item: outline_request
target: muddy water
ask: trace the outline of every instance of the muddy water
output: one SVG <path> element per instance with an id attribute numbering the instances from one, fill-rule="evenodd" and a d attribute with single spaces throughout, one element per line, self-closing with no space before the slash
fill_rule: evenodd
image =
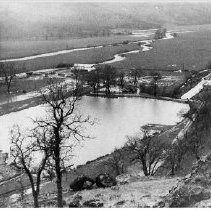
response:
<path id="1" fill-rule="evenodd" d="M 82 145 L 76 147 L 74 152 L 76 156 L 72 160 L 74 164 L 82 164 L 89 160 L 91 160 L 111 152 L 116 147 L 123 146 L 126 140 L 126 135 L 131 135 L 139 131 L 140 127 L 148 123 L 154 123 L 172 125 L 181 120 L 178 114 L 181 110 L 188 110 L 188 105 L 184 104 L 167 101 L 163 101 L 151 99 L 135 98 L 118 98 L 116 99 L 84 96 L 81 101 L 79 108 L 80 113 L 91 116 L 93 118 L 97 119 L 97 123 L 93 127 L 87 128 L 85 133 L 90 135 L 95 138 L 83 143 Z M 43 117 L 46 115 L 46 106 L 40 105 L 41 106 L 34 107 L 17 112 L 11 113 L 0 117 L 0 132 L 1 140 L 0 149 L 8 152 L 10 143 L 9 136 L 9 130 L 14 124 L 18 124 L 23 128 L 32 128 L 33 126 L 31 119 Z"/>

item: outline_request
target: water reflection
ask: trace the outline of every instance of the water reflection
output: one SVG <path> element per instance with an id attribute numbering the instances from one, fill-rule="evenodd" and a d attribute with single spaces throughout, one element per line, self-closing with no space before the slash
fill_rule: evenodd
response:
<path id="1" fill-rule="evenodd" d="M 139 131 L 140 127 L 148 123 L 155 123 L 160 124 L 173 125 L 182 119 L 177 114 L 183 109 L 188 110 L 188 105 L 184 104 L 167 101 L 161 101 L 152 99 L 136 98 L 117 98 L 113 99 L 109 98 L 93 97 L 84 96 L 81 101 L 78 109 L 82 114 L 89 115 L 93 118 L 97 118 L 98 122 L 95 126 L 86 129 L 86 133 L 97 138 L 95 138 L 83 143 L 83 147 L 79 147 L 75 149 L 75 153 L 77 156 L 73 158 L 73 163 L 80 164 L 111 152 L 114 148 L 122 146 L 126 140 L 125 135 L 133 135 L 134 133 Z M 34 107 L 17 112 L 6 115 L 0 117 L 0 130 L 1 142 L 0 149 L 7 151 L 9 150 L 9 128 L 11 128 L 13 124 L 19 124 L 25 128 L 29 128 L 33 126 L 31 122 L 30 118 L 42 117 L 46 114 L 45 111 L 46 107 L 42 105 Z"/>

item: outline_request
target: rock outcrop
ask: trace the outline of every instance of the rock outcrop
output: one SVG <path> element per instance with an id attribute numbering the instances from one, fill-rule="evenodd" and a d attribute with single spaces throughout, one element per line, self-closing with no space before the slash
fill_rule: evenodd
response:
<path id="1" fill-rule="evenodd" d="M 178 182 L 177 186 L 170 190 L 169 194 L 165 197 L 163 202 L 162 203 L 162 207 L 196 207 L 194 206 L 200 207 L 198 203 L 211 199 L 211 154 L 206 155 L 208 156 L 203 157 L 197 162 L 193 168 L 191 173 L 189 174 L 179 182 Z M 159 203 L 158 205 L 156 206 L 161 207 Z"/>
<path id="2" fill-rule="evenodd" d="M 102 188 L 114 186 L 116 185 L 116 180 L 112 178 L 112 177 L 105 173 L 106 174 L 101 174 L 96 177 L 96 184 L 98 187 L 102 187 Z"/>
<path id="3" fill-rule="evenodd" d="M 94 199 L 86 201 L 83 203 L 83 207 L 95 208 L 99 208 L 104 206 L 103 202 L 102 202 L 98 199 Z"/>
<path id="4" fill-rule="evenodd" d="M 91 189 L 95 182 L 94 180 L 86 176 L 80 176 L 76 178 L 70 185 L 70 189 L 72 189 L 74 191 L 79 191 L 85 189 Z"/>

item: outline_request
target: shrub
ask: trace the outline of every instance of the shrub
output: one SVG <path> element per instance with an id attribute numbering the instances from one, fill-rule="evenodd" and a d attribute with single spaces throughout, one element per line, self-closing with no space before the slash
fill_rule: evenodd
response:
<path id="1" fill-rule="evenodd" d="M 56 68 L 69 68 L 73 67 L 74 64 L 60 63 L 59 63 Z"/>

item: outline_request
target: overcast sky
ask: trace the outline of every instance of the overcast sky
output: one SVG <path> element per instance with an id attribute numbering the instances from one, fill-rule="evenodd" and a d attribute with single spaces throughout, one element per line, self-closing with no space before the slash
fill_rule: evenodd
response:
<path id="1" fill-rule="evenodd" d="M 9 3 L 16 2 L 16 3 L 20 2 L 24 2 L 24 1 L 29 3 L 30 2 L 34 2 L 32 1 L 39 2 L 128 2 L 126 3 L 135 2 L 154 2 L 158 3 L 173 2 L 192 2 L 190 3 L 197 2 L 204 2 L 209 3 L 211 0 L 0 0 L 1 3 Z"/>

